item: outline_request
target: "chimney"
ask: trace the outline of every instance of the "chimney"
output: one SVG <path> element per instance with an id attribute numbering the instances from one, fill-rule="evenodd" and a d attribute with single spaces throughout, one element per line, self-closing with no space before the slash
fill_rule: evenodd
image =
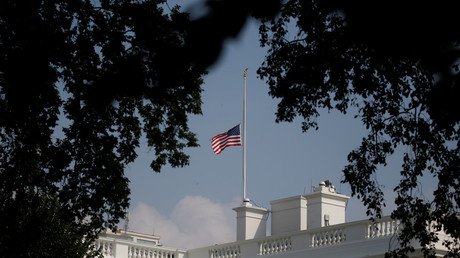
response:
<path id="1" fill-rule="evenodd" d="M 237 207 L 233 209 L 237 214 L 237 241 L 258 238 L 266 236 L 266 223 L 268 211 L 264 208 L 257 207 L 253 207 L 249 202 L 245 201 L 241 207 Z"/>
<path id="2" fill-rule="evenodd" d="M 295 196 L 276 200 L 270 202 L 271 206 L 271 231 L 272 235 L 276 235 L 285 233 L 298 231 L 326 226 L 343 223 L 345 222 L 345 209 L 347 201 L 349 197 L 336 192 L 335 187 L 331 184 L 329 180 L 322 182 L 317 186 L 311 194 Z"/>
<path id="3" fill-rule="evenodd" d="M 345 210 L 347 202 L 350 197 L 337 193 L 335 188 L 328 179 L 327 181 L 322 182 L 315 188 L 313 192 L 305 196 L 307 203 L 307 228 L 309 229 L 338 224 L 345 223 Z"/>
<path id="4" fill-rule="evenodd" d="M 307 202 L 304 196 L 299 195 L 282 199 L 275 200 L 270 202 L 271 206 L 271 234 L 274 235 L 290 232 L 303 230 L 307 229 Z"/>

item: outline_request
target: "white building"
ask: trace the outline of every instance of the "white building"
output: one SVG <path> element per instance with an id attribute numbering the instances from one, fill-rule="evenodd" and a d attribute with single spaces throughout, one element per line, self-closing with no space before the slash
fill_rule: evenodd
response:
<path id="1" fill-rule="evenodd" d="M 102 249 L 104 257 L 131 258 L 266 258 L 303 258 L 307 257 L 338 258 L 383 257 L 386 252 L 397 247 L 396 233 L 400 224 L 388 217 L 375 222 L 365 220 L 350 222 L 345 222 L 345 212 L 348 196 L 337 193 L 333 185 L 326 181 L 319 184 L 312 193 L 271 201 L 271 210 L 253 206 L 248 202 L 243 203 L 241 207 L 233 208 L 236 212 L 237 238 L 235 242 L 187 250 L 163 247 L 159 243 L 159 237 L 131 232 L 122 231 L 118 233 L 104 233 L 98 240 L 96 245 Z M 271 236 L 266 235 L 266 224 L 269 212 L 271 213 Z M 446 253 L 446 249 L 440 243 L 437 247 L 437 253 L 440 257 Z M 419 248 L 414 252 L 411 257 L 423 257 Z M 446 236 L 440 235 L 441 240 Z"/>

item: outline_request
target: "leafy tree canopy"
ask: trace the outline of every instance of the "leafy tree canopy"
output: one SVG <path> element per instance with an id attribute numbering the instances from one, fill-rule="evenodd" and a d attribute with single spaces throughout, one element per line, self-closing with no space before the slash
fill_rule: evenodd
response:
<path id="1" fill-rule="evenodd" d="M 353 109 L 369 131 L 359 147 L 348 154 L 349 163 L 344 169 L 344 181 L 351 185 L 352 194 L 362 199 L 372 217 L 381 217 L 384 204 L 384 196 L 379 183 L 374 176 L 398 147 L 405 146 L 400 182 L 395 188 L 397 208 L 392 212 L 392 217 L 401 221 L 402 227 L 399 237 L 400 247 L 387 253 L 397 257 L 404 256 L 413 249 L 411 240 L 417 240 L 427 256 L 432 254 L 432 249 L 439 236 L 428 229 L 443 229 L 452 239 L 442 243 L 451 250 L 452 257 L 459 252 L 460 226 L 460 123 L 460 61 L 460 33 L 457 10 L 453 2 L 415 1 L 342 1 L 338 0 L 318 1 L 287 0 L 283 2 L 280 15 L 273 19 L 264 19 L 260 28 L 261 44 L 270 48 L 265 61 L 258 71 L 259 76 L 268 82 L 270 95 L 280 99 L 276 116 L 278 121 L 291 121 L 298 116 L 304 118 L 303 129 L 318 128 L 316 121 L 320 109 L 335 110 L 345 113 Z M 417 190 L 420 186 L 419 179 L 425 175 L 437 180 L 437 187 L 433 193 L 433 198 L 424 198 Z"/>
<path id="2" fill-rule="evenodd" d="M 201 84 L 207 68 L 217 61 L 226 39 L 237 36 L 249 16 L 271 18 L 279 11 L 280 0 L 208 0 L 203 3 L 209 12 L 192 22 L 188 14 L 180 11 L 178 6 L 170 8 L 165 0 L 20 0 L 0 0 L 0 232 L 0 257 L 78 257 L 96 255 L 88 252 L 88 248 L 102 229 L 115 227 L 129 204 L 128 180 L 123 171 L 126 165 L 134 161 L 140 137 L 145 136 L 148 146 L 153 149 L 151 168 L 158 173 L 167 164 L 174 167 L 188 165 L 189 159 L 183 148 L 198 146 L 196 136 L 188 128 L 187 115 L 201 113 Z"/>
<path id="3" fill-rule="evenodd" d="M 183 166 L 188 164 L 188 156 L 183 152 L 184 148 L 197 146 L 197 139 L 187 126 L 187 114 L 200 114 L 202 77 L 206 67 L 192 62 L 185 43 L 190 24 L 188 15 L 180 12 L 177 7 L 165 10 L 164 0 L 135 1 L 125 0 L 110 1 L 68 0 L 0 0 L 0 232 L 0 257 L 54 257 L 80 257 L 102 228 L 114 228 L 129 204 L 128 180 L 124 174 L 124 167 L 135 160 L 140 137 L 144 134 L 153 152 L 152 170 L 159 172 L 164 165 Z"/>

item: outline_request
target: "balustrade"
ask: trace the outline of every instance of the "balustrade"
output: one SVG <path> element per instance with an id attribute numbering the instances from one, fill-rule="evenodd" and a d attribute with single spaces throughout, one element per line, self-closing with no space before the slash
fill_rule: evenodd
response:
<path id="1" fill-rule="evenodd" d="M 377 238 L 391 236 L 398 232 L 398 228 L 400 223 L 398 221 L 394 220 L 381 220 L 383 221 L 378 221 L 371 223 L 369 223 L 368 227 L 368 231 L 367 238 Z"/>
<path id="2" fill-rule="evenodd" d="M 237 258 L 241 257 L 241 253 L 240 246 L 238 245 L 232 245 L 230 246 L 226 246 L 218 248 L 212 249 L 209 252 L 209 257 L 212 258 Z"/>
<path id="3" fill-rule="evenodd" d="M 265 255 L 284 252 L 290 251 L 292 247 L 291 238 L 289 237 L 283 237 L 281 238 L 269 239 L 259 242 L 259 255 Z"/>
<path id="4" fill-rule="evenodd" d="M 114 246 L 112 242 L 99 240 L 97 242 L 96 240 L 95 246 L 96 250 L 100 250 L 102 254 L 105 257 L 114 257 L 115 255 L 114 250 Z"/>
<path id="5" fill-rule="evenodd" d="M 315 247 L 326 246 L 335 245 L 343 242 L 346 240 L 346 236 L 345 229 L 343 228 L 337 228 L 333 229 L 328 229 L 311 234 L 311 247 Z"/>
<path id="6" fill-rule="evenodd" d="M 142 247 L 136 246 L 129 246 L 128 249 L 128 258 L 175 258 L 175 254 L 173 251 L 163 250 L 162 250 L 158 248 Z"/>

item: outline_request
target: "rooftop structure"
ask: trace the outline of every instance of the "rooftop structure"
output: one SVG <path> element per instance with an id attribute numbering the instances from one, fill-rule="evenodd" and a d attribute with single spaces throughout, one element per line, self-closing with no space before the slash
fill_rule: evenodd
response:
<path id="1" fill-rule="evenodd" d="M 388 216 L 376 221 L 365 220 L 350 222 L 345 222 L 345 215 L 346 205 L 349 197 L 338 193 L 333 185 L 329 181 L 321 182 L 310 194 L 289 197 L 270 202 L 271 210 L 253 206 L 247 202 L 236 208 L 237 234 L 235 242 L 187 250 L 163 247 L 159 243 L 159 237 L 124 231 L 117 233 L 108 233 L 101 235 L 97 243 L 103 252 L 104 257 L 133 258 L 267 258 L 285 258 L 324 257 L 333 258 L 384 257 L 385 252 L 397 247 L 397 242 L 395 236 L 399 229 L 399 223 Z M 266 223 L 269 212 L 271 215 L 271 236 L 266 235 Z M 438 255 L 446 254 L 446 250 L 440 244 L 436 246 Z M 410 257 L 423 257 L 419 247 Z M 442 240 L 446 236 L 441 233 L 438 237 Z"/>

